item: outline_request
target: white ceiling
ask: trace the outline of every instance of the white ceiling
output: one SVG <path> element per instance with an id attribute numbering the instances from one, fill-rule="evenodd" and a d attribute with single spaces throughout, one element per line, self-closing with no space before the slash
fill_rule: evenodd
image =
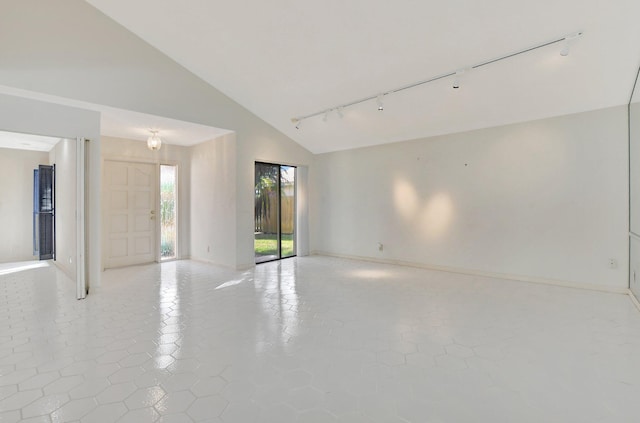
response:
<path id="1" fill-rule="evenodd" d="M 443 2 L 408 0 L 328 0 L 313 2 L 282 0 L 259 1 L 185 0 L 87 0 L 91 4 L 313 152 L 324 152 L 481 128 L 620 105 L 628 101 L 640 58 L 640 25 L 636 24 L 640 11 L 639 0 L 529 0 L 450 0 Z M 378 112 L 374 101 L 346 109 L 342 120 L 333 113 L 325 124 L 321 116 L 305 121 L 297 131 L 290 118 L 311 113 L 510 53 L 580 30 L 585 34 L 574 43 L 570 56 L 561 58 L 557 44 L 467 73 L 460 90 L 453 90 L 448 79 L 385 97 L 385 112 Z"/>
<path id="2" fill-rule="evenodd" d="M 101 116 L 101 135 L 111 137 L 122 138 L 141 141 L 146 141 L 150 134 L 151 129 L 156 130 L 164 143 L 185 146 L 190 146 L 219 137 L 233 131 L 198 124 L 101 105 L 67 98 L 0 85 L 0 93 L 22 97 L 100 112 Z M 4 147 L 7 148 L 21 148 L 17 142 L 16 147 Z M 35 146 L 35 141 L 38 136 L 34 136 L 32 141 Z M 39 137 L 44 140 L 49 137 Z"/>
<path id="3" fill-rule="evenodd" d="M 47 152 L 51 150 L 60 140 L 59 138 L 10 132 L 0 131 L 0 148 L 6 148 L 23 150 Z"/>
<path id="4" fill-rule="evenodd" d="M 151 135 L 150 130 L 157 130 L 163 143 L 176 145 L 189 146 L 213 139 L 232 131 L 152 115 L 118 109 L 102 107 L 101 112 L 101 135 L 106 136 L 144 141 Z"/>

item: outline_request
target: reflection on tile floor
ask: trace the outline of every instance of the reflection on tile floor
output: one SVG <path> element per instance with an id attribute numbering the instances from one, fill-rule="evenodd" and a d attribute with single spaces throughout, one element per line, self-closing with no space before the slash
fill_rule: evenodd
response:
<path id="1" fill-rule="evenodd" d="M 73 287 L 52 268 L 38 268 L 0 276 L 0 421 L 5 422 L 278 422 L 420 423 L 425 422 L 637 422 L 640 417 L 640 314 L 626 296 L 321 257 L 307 257 L 263 264 L 250 271 L 236 272 L 186 260 L 104 272 L 103 287 L 83 301 L 75 301 Z"/>

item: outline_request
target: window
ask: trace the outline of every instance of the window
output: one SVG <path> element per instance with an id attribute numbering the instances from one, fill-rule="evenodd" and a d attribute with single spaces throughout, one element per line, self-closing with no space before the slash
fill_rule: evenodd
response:
<path id="1" fill-rule="evenodd" d="M 177 256 L 177 199 L 176 195 L 177 169 L 176 165 L 160 165 L 160 216 L 161 220 L 160 224 L 161 234 L 160 257 L 163 260 L 175 259 Z"/>

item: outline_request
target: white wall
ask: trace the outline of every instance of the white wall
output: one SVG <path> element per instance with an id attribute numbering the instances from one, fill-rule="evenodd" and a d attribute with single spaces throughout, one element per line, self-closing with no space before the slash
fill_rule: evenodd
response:
<path id="1" fill-rule="evenodd" d="M 232 100 L 129 32 L 84 1 L 45 2 L 37 0 L 8 0 L 0 17 L 0 28 L 12 37 L 0 37 L 0 54 L 3 64 L 0 68 L 0 85 L 100 104 L 232 130 L 236 131 L 236 231 L 235 256 L 236 267 L 253 266 L 253 176 L 255 159 L 286 164 L 312 166 L 312 154 Z"/>
<path id="2" fill-rule="evenodd" d="M 76 211 L 77 207 L 76 198 L 77 181 L 76 176 L 76 140 L 61 139 L 49 153 L 49 164 L 55 164 L 55 195 L 56 253 L 56 265 L 62 269 L 72 280 L 76 281 L 77 233 Z"/>
<path id="3" fill-rule="evenodd" d="M 236 147 L 235 134 L 230 134 L 190 147 L 191 167 L 191 250 L 191 258 L 235 268 L 236 264 Z"/>
<path id="4" fill-rule="evenodd" d="M 630 181 L 630 216 L 629 225 L 630 239 L 629 237 L 630 247 L 629 286 L 636 298 L 640 298 L 640 81 L 636 81 L 635 89 L 632 95 L 632 99 L 629 105 L 629 147 L 630 159 L 629 163 Z"/>
<path id="5" fill-rule="evenodd" d="M 33 170 L 38 168 L 38 164 L 49 164 L 49 156 L 48 152 L 27 151 L 12 149 L 0 148 L 0 234 L 2 234 L 2 242 L 0 242 L 0 263 L 38 259 L 33 254 L 33 229 L 32 225 L 33 207 Z"/>
<path id="6" fill-rule="evenodd" d="M 309 238 L 310 234 L 309 227 L 309 185 L 308 172 L 309 168 L 306 166 L 298 166 L 296 174 L 296 252 L 297 256 L 307 256 L 310 252 L 310 242 Z"/>
<path id="7" fill-rule="evenodd" d="M 88 248 L 90 252 L 87 285 L 99 284 L 101 268 L 100 263 L 100 200 L 99 196 L 100 190 L 100 113 L 0 94 L 0 130 L 74 139 L 81 137 L 91 140 L 89 148 L 89 196 L 88 200 L 89 208 L 86 218 L 88 222 Z"/>
<path id="8" fill-rule="evenodd" d="M 632 212 L 630 220 L 630 231 L 640 236 L 640 159 L 638 158 L 640 154 L 640 102 L 636 102 L 629 105 L 629 145 L 631 161 L 630 162 L 630 208 Z M 636 91 L 640 91 L 640 88 L 636 88 Z"/>
<path id="9" fill-rule="evenodd" d="M 147 148 L 146 142 L 110 137 L 102 137 L 102 160 L 109 160 L 159 164 L 171 164 L 178 165 L 178 258 L 188 258 L 190 254 L 190 223 L 189 219 L 190 211 L 190 151 L 188 147 L 173 145 L 164 143 L 159 151 L 152 151 Z M 103 188 L 101 192 L 105 193 Z"/>
<path id="10" fill-rule="evenodd" d="M 609 289 L 624 289 L 627 285 L 627 230 L 628 208 L 626 107 L 614 108 L 526 123 L 317 156 L 314 171 L 311 221 L 313 250 L 327 253 L 413 263 L 423 265 L 517 276 L 538 280 L 554 280 Z M 609 269 L 609 258 L 617 260 L 617 269 Z M 383 243 L 383 252 L 378 251 L 378 242 Z"/>

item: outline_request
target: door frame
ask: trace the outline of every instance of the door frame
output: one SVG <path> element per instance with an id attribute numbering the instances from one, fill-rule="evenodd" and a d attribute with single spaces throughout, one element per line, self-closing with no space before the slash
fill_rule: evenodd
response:
<path id="1" fill-rule="evenodd" d="M 76 141 L 76 226 L 76 298 L 79 300 L 85 298 L 88 292 L 87 279 L 87 274 L 89 254 L 87 254 L 87 241 L 86 237 L 88 232 L 86 214 L 88 207 L 88 200 L 89 196 L 87 190 L 89 186 L 86 180 L 86 176 L 89 172 L 87 167 L 89 162 L 87 158 L 90 150 L 89 145 L 89 140 L 84 138 L 78 137 Z"/>
<path id="2" fill-rule="evenodd" d="M 78 300 L 86 298 L 88 291 L 90 255 L 88 249 L 89 241 L 88 236 L 89 232 L 87 215 L 90 209 L 89 200 L 90 185 L 88 177 L 91 173 L 91 160 L 89 154 L 90 150 L 89 146 L 90 140 L 81 136 L 65 135 L 55 135 L 53 131 L 41 128 L 33 129 L 40 125 L 27 125 L 28 128 L 17 128 L 5 123 L 0 127 L 1 131 L 10 132 L 18 134 L 38 135 L 65 140 L 75 141 L 76 147 L 75 174 L 76 184 L 76 253 L 75 258 L 76 262 L 76 296 Z M 57 239 L 54 239 L 54 250 L 57 249 Z M 99 285 L 99 275 L 95 282 Z M 54 255 L 53 262 L 57 260 Z M 56 221 L 54 216 L 54 226 Z"/>

